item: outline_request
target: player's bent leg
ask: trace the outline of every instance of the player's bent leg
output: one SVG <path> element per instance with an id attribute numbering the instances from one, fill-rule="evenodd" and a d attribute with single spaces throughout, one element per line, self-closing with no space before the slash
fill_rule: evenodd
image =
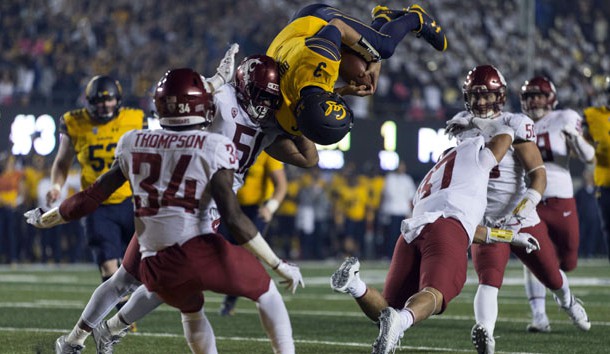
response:
<path id="1" fill-rule="evenodd" d="M 122 298 L 124 296 L 134 291 L 141 283 L 128 273 L 120 266 L 119 270 L 108 280 L 98 286 L 92 295 L 81 316 L 81 320 L 87 325 L 93 328 L 97 327 L 103 319 Z"/>
<path id="2" fill-rule="evenodd" d="M 540 332 L 547 333 L 551 331 L 551 329 L 545 308 L 546 288 L 529 270 L 528 268 L 524 266 L 524 272 L 525 290 L 531 310 L 532 316 L 532 322 L 526 326 L 527 332 Z"/>
<path id="3" fill-rule="evenodd" d="M 269 284 L 269 290 L 258 298 L 256 302 L 262 324 L 272 344 L 274 353 L 290 354 L 295 353 L 295 349 L 292 334 L 292 329 L 289 315 L 282 298 L 272 279 Z"/>
<path id="4" fill-rule="evenodd" d="M 204 313 L 203 308 L 200 311 L 192 313 L 181 313 L 183 329 L 186 340 L 189 347 L 194 354 L 216 354 L 218 353 L 216 345 L 214 333 L 210 323 Z"/>

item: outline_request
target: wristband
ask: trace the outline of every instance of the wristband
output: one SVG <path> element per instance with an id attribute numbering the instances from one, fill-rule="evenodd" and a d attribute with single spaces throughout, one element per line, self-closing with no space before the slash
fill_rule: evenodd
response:
<path id="1" fill-rule="evenodd" d="M 66 222 L 62 216 L 59 211 L 59 207 L 55 207 L 41 215 L 40 219 L 40 223 L 46 227 L 52 227 L 57 225 L 66 223 Z"/>
<path id="2" fill-rule="evenodd" d="M 496 228 L 489 228 L 488 226 L 487 231 L 487 237 L 486 242 L 489 243 L 501 242 L 504 243 L 509 243 L 513 240 L 514 234 L 515 233 L 511 230 L 502 229 Z"/>
<path id="3" fill-rule="evenodd" d="M 259 231 L 255 236 L 247 242 L 241 245 L 246 249 L 261 259 L 269 266 L 273 269 L 277 269 L 277 268 L 281 263 L 281 261 L 270 247 L 261 235 Z"/>
<path id="4" fill-rule="evenodd" d="M 276 212 L 280 205 L 280 202 L 277 200 L 272 198 L 267 201 L 264 206 L 269 210 L 271 214 L 274 214 Z"/>

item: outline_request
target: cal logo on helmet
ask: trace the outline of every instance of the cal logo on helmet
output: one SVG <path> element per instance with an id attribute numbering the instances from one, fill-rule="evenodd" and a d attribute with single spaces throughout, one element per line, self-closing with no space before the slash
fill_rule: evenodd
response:
<path id="1" fill-rule="evenodd" d="M 339 142 L 351 129 L 353 125 L 353 113 L 341 96 L 332 92 L 324 91 L 321 91 L 302 97 L 297 104 L 294 112 L 298 128 L 305 137 L 318 144 L 323 145 L 327 145 Z"/>

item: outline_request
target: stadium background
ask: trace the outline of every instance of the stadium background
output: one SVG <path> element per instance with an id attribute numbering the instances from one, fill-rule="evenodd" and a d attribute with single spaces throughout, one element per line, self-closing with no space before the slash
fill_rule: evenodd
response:
<path id="1" fill-rule="evenodd" d="M 168 68 L 189 66 L 211 76 L 228 43 L 239 42 L 241 47 L 238 58 L 264 51 L 274 36 L 297 9 L 311 2 L 283 0 L 184 1 L 160 2 L 149 0 L 135 2 L 123 0 L 103 2 L 67 0 L 9 1 L 0 3 L 0 22 L 3 28 L 0 38 L 0 151 L 6 151 L 26 135 L 18 134 L 9 138 L 11 125 L 18 114 L 35 115 L 48 114 L 56 121 L 62 112 L 82 105 L 84 84 L 95 74 L 108 74 L 120 80 L 124 89 L 124 104 L 139 107 L 150 113 L 152 107 L 150 93 L 157 80 Z M 421 2 L 439 21 L 447 31 L 450 46 L 446 53 L 437 53 L 423 41 L 409 35 L 398 47 L 395 55 L 384 63 L 378 91 L 373 98 L 355 98 L 351 100 L 358 119 L 353 132 L 350 147 L 356 151 L 345 152 L 345 159 L 359 164 L 378 163 L 378 152 L 385 149 L 380 127 L 387 121 L 397 122 L 397 154 L 407 161 L 411 173 L 418 179 L 430 166 L 431 161 L 417 157 L 419 127 L 442 128 L 445 120 L 464 107 L 461 86 L 467 71 L 478 64 L 490 63 L 498 67 L 509 82 L 509 110 L 519 111 L 519 88 L 523 82 L 534 74 L 548 75 L 557 84 L 560 106 L 578 110 L 600 101 L 599 93 L 604 76 L 610 72 L 608 21 L 610 17 L 610 3 L 601 0 L 557 1 L 544 0 L 474 1 L 442 0 Z M 365 21 L 369 19 L 374 2 L 358 1 L 326 1 Z M 405 6 L 403 2 L 392 1 L 383 3 L 396 9 Z M 42 128 L 38 127 L 30 135 L 36 140 Z"/>

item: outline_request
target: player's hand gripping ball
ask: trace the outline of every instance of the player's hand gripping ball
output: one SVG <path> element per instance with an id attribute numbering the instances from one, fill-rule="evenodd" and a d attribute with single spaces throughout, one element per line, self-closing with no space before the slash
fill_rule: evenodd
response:
<path id="1" fill-rule="evenodd" d="M 342 54 L 339 70 L 339 75 L 347 84 L 362 85 L 366 85 L 368 89 L 372 86 L 373 80 L 370 74 L 364 74 L 367 69 L 367 63 L 361 56 L 350 50 L 346 49 L 342 49 L 341 56 Z"/>

